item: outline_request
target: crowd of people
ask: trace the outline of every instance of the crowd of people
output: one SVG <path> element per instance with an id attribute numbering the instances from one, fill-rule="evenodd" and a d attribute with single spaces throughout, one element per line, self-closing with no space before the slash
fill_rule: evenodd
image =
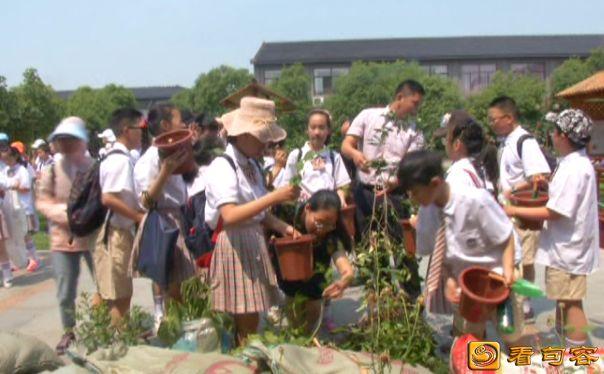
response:
<path id="1" fill-rule="evenodd" d="M 31 147 L 37 151 L 30 164 L 22 144 L 10 143 L 7 134 L 0 134 L 1 172 L 0 186 L 4 196 L 0 230 L 0 254 L 5 288 L 11 285 L 11 264 L 5 241 L 17 234 L 19 250 L 29 258 L 27 269 L 34 272 L 41 264 L 31 237 L 38 227 L 36 208 L 47 220 L 62 323 L 65 333 L 56 349 L 61 354 L 76 339 L 73 333 L 77 283 L 82 257 L 95 277 L 99 300 L 107 301 L 115 324 L 128 313 L 133 292 L 133 277 L 146 275 L 138 266 L 145 255 L 145 238 L 155 221 L 177 230 L 177 238 L 168 245 L 167 282 L 153 281 L 155 322 L 161 323 L 167 300 L 181 300 L 180 284 L 197 275 L 212 285 L 212 308 L 233 316 L 238 344 L 258 330 L 260 315 L 300 294 L 306 296 L 307 326 L 315 326 L 322 301 L 340 297 L 355 277 L 352 248 L 371 227 L 374 204 L 391 206 L 396 214 L 389 216 L 388 231 L 397 243 L 402 243 L 403 229 L 398 220 L 408 217 L 417 234 L 417 256 L 431 256 L 423 294 L 418 284 L 402 285 L 410 297 L 426 304 L 427 312 L 454 315 L 453 335 L 471 333 L 482 339 L 486 325 L 465 320 L 458 310 L 460 296 L 459 273 L 476 264 L 500 274 L 508 286 L 520 277 L 535 281 L 534 263 L 546 265 L 546 294 L 557 303 L 557 329 L 574 326 L 566 335 L 568 345 L 586 345 L 586 319 L 582 302 L 586 293 L 586 276 L 599 268 L 596 176 L 586 151 L 593 123 L 582 111 L 569 109 L 551 117 L 553 144 L 560 158 L 553 170 L 536 139 L 519 122 L 520 114 L 513 98 L 502 96 L 492 101 L 488 109 L 489 123 L 498 143 L 491 142 L 484 127 L 462 109 L 445 114 L 440 128 L 433 134 L 442 141 L 450 166 L 445 171 L 440 153 L 426 149 L 426 137 L 413 120 L 425 95 L 423 86 L 414 80 L 402 81 L 388 106 L 366 109 L 342 126 L 341 154 L 329 141 L 335 130 L 329 111 L 314 108 L 307 116 L 307 143 L 289 144 L 290 152 L 286 152 L 287 132 L 279 126 L 273 101 L 251 97 L 242 98 L 239 108 L 214 119 L 184 111 L 171 104 L 155 104 L 146 116 L 132 108 L 115 110 L 107 129 L 98 136 L 106 143 L 100 154 L 99 179 L 102 203 L 109 211 L 101 228 L 89 236 L 73 236 L 66 213 L 73 181 L 96 164 L 88 151 L 88 133 L 84 121 L 74 116 L 63 119 L 46 141 L 38 139 Z M 325 269 L 333 263 L 340 276 L 329 285 L 322 270 L 306 281 L 284 281 L 274 257 L 270 236 L 296 236 L 312 233 L 315 269 Z M 179 172 L 191 157 L 185 146 L 168 155 L 154 142 L 144 142 L 146 134 L 156 138 L 173 131 L 189 129 L 196 167 L 184 173 Z M 190 247 L 184 213 L 189 205 L 197 208 L 212 243 L 210 252 Z M 512 194 L 549 186 L 549 201 L 545 207 L 526 208 L 509 205 Z M 357 237 L 350 237 L 342 221 L 341 209 L 355 203 Z M 535 318 L 530 302 L 514 295 L 515 317 L 519 321 Z M 546 219 L 543 231 L 521 229 L 516 218 Z M 16 234 L 13 230 L 16 210 L 22 209 L 25 232 Z M 286 202 L 298 206 L 294 213 L 283 214 Z M 418 213 L 412 214 L 409 201 L 420 205 Z M 509 342 L 519 339 L 520 332 L 505 336 Z M 324 324 L 330 325 L 328 312 Z"/>

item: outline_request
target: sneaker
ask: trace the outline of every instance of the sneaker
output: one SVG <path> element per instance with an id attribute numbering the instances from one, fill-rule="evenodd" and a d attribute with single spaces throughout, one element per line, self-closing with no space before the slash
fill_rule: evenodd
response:
<path id="1" fill-rule="evenodd" d="M 56 353 L 59 355 L 64 355 L 67 350 L 71 344 L 75 341 L 75 337 L 74 333 L 70 332 L 64 334 L 59 342 L 56 347 Z"/>
<path id="2" fill-rule="evenodd" d="M 4 288 L 8 288 L 7 289 L 12 287 L 12 279 L 5 279 L 3 282 L 3 283 Z"/>
<path id="3" fill-rule="evenodd" d="M 41 261 L 33 260 L 35 259 L 30 259 L 26 269 L 29 272 L 34 272 L 40 268 L 41 266 Z"/>

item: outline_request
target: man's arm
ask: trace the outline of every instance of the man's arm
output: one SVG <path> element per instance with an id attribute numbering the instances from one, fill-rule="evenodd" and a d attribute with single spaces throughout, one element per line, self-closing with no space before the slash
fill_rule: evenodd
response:
<path id="1" fill-rule="evenodd" d="M 101 198 L 102 204 L 110 210 L 114 212 L 130 219 L 139 224 L 145 214 L 140 211 L 134 209 L 130 207 L 121 200 L 117 194 L 111 193 L 103 193 Z"/>
<path id="2" fill-rule="evenodd" d="M 356 166 L 361 170 L 367 172 L 369 169 L 369 163 L 362 152 L 358 150 L 358 144 L 359 138 L 353 135 L 347 135 L 344 140 L 341 147 L 341 152 L 347 157 L 353 160 Z"/>

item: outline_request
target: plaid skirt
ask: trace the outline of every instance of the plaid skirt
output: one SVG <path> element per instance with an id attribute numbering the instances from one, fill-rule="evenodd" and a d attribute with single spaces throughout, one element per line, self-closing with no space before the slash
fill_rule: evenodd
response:
<path id="1" fill-rule="evenodd" d="M 262 227 L 258 223 L 250 225 L 239 226 L 222 231 L 218 236 L 210 267 L 210 280 L 213 288 L 212 293 L 212 302 L 214 310 L 235 314 L 257 313 L 266 311 L 278 301 L 278 290 L 276 276 L 270 260 Z"/>
<path id="2" fill-rule="evenodd" d="M 185 245 L 183 233 L 184 231 L 182 214 L 180 209 L 158 209 L 162 216 L 175 227 L 178 227 L 180 232 L 172 256 L 172 261 L 170 266 L 169 279 L 171 284 L 179 284 L 187 280 L 196 275 L 195 260 L 193 256 Z M 129 275 L 133 277 L 138 277 L 145 276 L 138 272 L 137 267 L 143 228 L 146 220 L 146 214 L 137 230 L 134 240 L 134 244 L 129 266 Z"/>

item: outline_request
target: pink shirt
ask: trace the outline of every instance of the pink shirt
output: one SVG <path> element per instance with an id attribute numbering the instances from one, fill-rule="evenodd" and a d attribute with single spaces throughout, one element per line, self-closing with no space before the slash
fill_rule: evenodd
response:
<path id="1" fill-rule="evenodd" d="M 377 185 L 384 184 L 387 180 L 396 178 L 396 171 L 398 164 L 408 152 L 424 148 L 424 138 L 422 133 L 417 128 L 416 124 L 412 122 L 404 129 L 399 130 L 394 123 L 387 119 L 387 115 L 389 112 L 389 107 L 383 108 L 372 108 L 363 110 L 359 114 L 353 121 L 346 135 L 351 135 L 360 138 L 360 142 L 359 149 L 369 161 L 381 158 L 388 162 L 389 166 L 381 175 L 376 175 L 375 170 L 370 170 L 368 173 L 358 170 L 358 178 L 360 182 L 364 184 Z M 381 131 L 384 127 L 390 130 L 382 144 L 380 144 L 380 139 Z"/>

